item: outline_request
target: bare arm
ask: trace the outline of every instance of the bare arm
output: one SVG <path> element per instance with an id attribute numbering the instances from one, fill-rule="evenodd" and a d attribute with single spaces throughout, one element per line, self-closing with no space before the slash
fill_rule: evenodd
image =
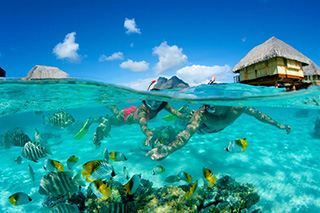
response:
<path id="1" fill-rule="evenodd" d="M 178 117 L 178 118 L 186 120 L 190 119 L 192 118 L 188 115 L 183 114 L 178 111 L 172 107 L 169 103 L 167 103 L 164 109 L 170 113 Z"/>
<path id="2" fill-rule="evenodd" d="M 266 114 L 251 107 L 245 107 L 244 113 L 248 114 L 248 115 L 252 116 L 258 120 L 265 123 L 270 124 L 280 129 L 286 129 L 288 135 L 290 133 L 291 129 L 291 127 L 290 126 L 281 124 L 277 122 L 267 115 Z"/>
<path id="3" fill-rule="evenodd" d="M 196 132 L 200 125 L 201 119 L 202 121 L 203 116 L 202 112 L 200 110 L 196 110 L 190 122 L 187 126 L 182 132 L 178 134 L 175 140 L 167 146 L 163 144 L 158 144 L 156 148 L 153 149 L 146 154 L 146 156 L 150 156 L 152 160 L 161 160 L 168 156 L 171 153 L 185 146 L 194 133 Z"/>
<path id="4" fill-rule="evenodd" d="M 147 107 L 146 109 L 145 105 L 141 105 L 139 108 L 138 115 L 140 127 L 143 133 L 148 137 L 153 135 L 153 134 L 150 130 L 147 125 Z"/>
<path id="5" fill-rule="evenodd" d="M 196 132 L 200 125 L 201 121 L 203 115 L 202 114 L 198 109 L 197 111 L 195 111 L 192 118 L 189 123 L 183 131 L 177 135 L 175 140 L 171 143 L 168 145 L 168 149 L 169 153 L 171 153 L 181 148 L 186 145 L 189 140 Z"/>

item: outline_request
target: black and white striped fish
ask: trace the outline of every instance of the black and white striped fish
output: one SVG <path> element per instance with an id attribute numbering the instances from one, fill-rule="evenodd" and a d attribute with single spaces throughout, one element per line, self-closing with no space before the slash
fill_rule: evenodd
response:
<path id="1" fill-rule="evenodd" d="M 75 121 L 74 119 L 69 113 L 65 112 L 59 112 L 54 114 L 49 117 L 44 117 L 44 122 L 53 126 L 62 127 L 67 127 L 74 123 Z"/>
<path id="2" fill-rule="evenodd" d="M 76 213 L 80 212 L 77 206 L 76 205 L 72 205 L 63 203 L 64 204 L 59 204 L 53 207 L 50 212 L 53 213 Z"/>
<path id="3" fill-rule="evenodd" d="M 27 142 L 31 141 L 31 140 L 28 135 L 27 135 L 23 133 L 17 133 L 19 134 L 15 134 L 13 138 L 13 142 L 12 142 L 14 146 L 18 146 L 23 147 Z"/>
<path id="4" fill-rule="evenodd" d="M 127 203 L 123 202 L 122 203 L 118 202 L 112 202 L 114 203 L 110 203 L 107 205 L 103 205 L 100 209 L 99 207 L 99 212 L 108 213 L 127 213 L 134 212 L 136 211 L 132 211 L 132 209 L 134 205 L 132 202 Z"/>
<path id="5" fill-rule="evenodd" d="M 69 170 L 70 171 L 59 171 L 49 172 L 43 176 L 40 183 L 39 192 L 42 196 L 43 195 L 54 197 L 67 194 L 70 193 L 70 195 L 78 191 L 79 187 L 79 185 L 84 185 L 80 172 L 73 176 L 73 172 Z"/>
<path id="6" fill-rule="evenodd" d="M 51 154 L 51 153 L 48 147 L 45 147 L 38 143 L 34 143 L 30 141 L 24 145 L 24 147 L 22 151 L 22 156 L 28 159 L 37 163 L 37 162 L 39 159 L 47 156 L 47 154 Z"/>

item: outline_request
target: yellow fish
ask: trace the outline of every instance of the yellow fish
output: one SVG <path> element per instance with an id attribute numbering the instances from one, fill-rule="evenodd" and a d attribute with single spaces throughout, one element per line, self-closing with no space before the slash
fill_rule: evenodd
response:
<path id="1" fill-rule="evenodd" d="M 12 205 L 16 206 L 18 205 L 22 205 L 28 203 L 33 200 L 28 196 L 28 195 L 22 192 L 18 192 L 10 196 L 9 197 L 9 201 Z"/>
<path id="2" fill-rule="evenodd" d="M 208 183 L 209 187 L 211 188 L 216 181 L 216 177 L 215 176 L 210 169 L 203 168 L 203 174 Z"/>
<path id="3" fill-rule="evenodd" d="M 129 194 L 130 195 L 134 194 L 138 188 L 141 182 L 141 178 L 140 175 L 135 174 L 123 187 L 125 191 L 125 193 Z"/>
<path id="4" fill-rule="evenodd" d="M 100 180 L 94 180 L 93 182 L 92 189 L 95 195 L 103 200 L 105 200 L 109 197 L 111 193 L 111 189 L 108 185 L 106 181 L 103 181 L 99 179 Z"/>
<path id="5" fill-rule="evenodd" d="M 74 156 L 70 156 L 67 161 L 67 165 L 69 169 L 73 169 L 72 168 L 79 160 L 79 158 L 73 155 Z"/>
<path id="6" fill-rule="evenodd" d="M 191 183 L 192 181 L 192 177 L 187 173 L 183 171 L 181 171 L 178 175 L 178 177 L 182 180 L 187 181 L 185 182 Z"/>
<path id="7" fill-rule="evenodd" d="M 48 171 L 56 171 L 56 170 L 60 171 L 64 171 L 64 167 L 60 162 L 56 160 L 46 159 L 44 165 L 44 169 Z"/>
<path id="8" fill-rule="evenodd" d="M 198 179 L 195 183 L 191 184 L 189 191 L 188 190 L 185 194 L 186 200 L 189 200 L 195 193 L 198 187 Z"/>
<path id="9" fill-rule="evenodd" d="M 165 168 L 161 166 L 158 166 L 154 168 L 153 171 L 153 175 L 156 175 L 164 172 L 165 170 Z"/>
<path id="10" fill-rule="evenodd" d="M 246 138 L 243 139 L 235 140 L 229 142 L 228 147 L 227 146 L 226 151 L 230 152 L 235 153 L 245 152 L 247 150 L 248 142 Z"/>
<path id="11" fill-rule="evenodd" d="M 92 160 L 94 161 L 90 161 L 84 164 L 83 167 L 84 170 L 81 170 L 82 174 L 86 181 L 91 181 L 99 179 L 108 179 L 111 177 L 115 176 L 115 173 L 113 167 L 105 161 L 103 160 Z"/>
<path id="12" fill-rule="evenodd" d="M 123 154 L 119 152 L 110 152 L 109 154 L 111 162 L 112 161 L 126 161 L 127 159 L 124 154 Z"/>

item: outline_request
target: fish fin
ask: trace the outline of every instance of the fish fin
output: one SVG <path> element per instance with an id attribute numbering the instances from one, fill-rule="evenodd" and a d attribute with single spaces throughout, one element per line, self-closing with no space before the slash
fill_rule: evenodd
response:
<path id="1" fill-rule="evenodd" d="M 79 170 L 73 178 L 72 178 L 75 182 L 76 183 L 80 185 L 81 186 L 85 186 L 86 185 L 82 177 L 81 178 L 81 173 L 82 171 L 82 176 L 83 174 L 83 170 L 81 170 L 81 172 Z"/>
<path id="2" fill-rule="evenodd" d="M 130 187 L 131 183 L 131 181 L 128 181 L 123 187 L 125 191 L 125 193 L 131 195 Z"/>
<path id="3" fill-rule="evenodd" d="M 43 146 L 46 153 L 52 155 L 51 148 L 49 145 L 44 145 L 46 146 Z"/>
<path id="4" fill-rule="evenodd" d="M 161 118 L 164 120 L 168 122 L 175 120 L 177 117 L 175 115 L 171 114 L 167 115 Z M 183 106 L 181 107 L 176 111 L 181 111 L 179 110 L 183 109 Z"/>
<path id="5" fill-rule="evenodd" d="M 87 120 L 83 127 L 82 128 L 73 138 L 79 140 L 87 133 L 89 128 L 91 124 L 89 124 L 89 119 L 87 119 Z"/>

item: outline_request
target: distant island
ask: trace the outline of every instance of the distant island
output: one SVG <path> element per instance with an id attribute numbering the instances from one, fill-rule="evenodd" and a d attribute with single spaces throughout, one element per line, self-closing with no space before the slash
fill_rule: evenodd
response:
<path id="1" fill-rule="evenodd" d="M 168 89 L 173 89 L 184 88 L 191 87 L 187 83 L 180 79 L 177 76 L 173 76 L 169 79 L 168 79 L 164 77 L 159 77 L 155 86 L 153 87 L 155 88 L 163 90 Z"/>

